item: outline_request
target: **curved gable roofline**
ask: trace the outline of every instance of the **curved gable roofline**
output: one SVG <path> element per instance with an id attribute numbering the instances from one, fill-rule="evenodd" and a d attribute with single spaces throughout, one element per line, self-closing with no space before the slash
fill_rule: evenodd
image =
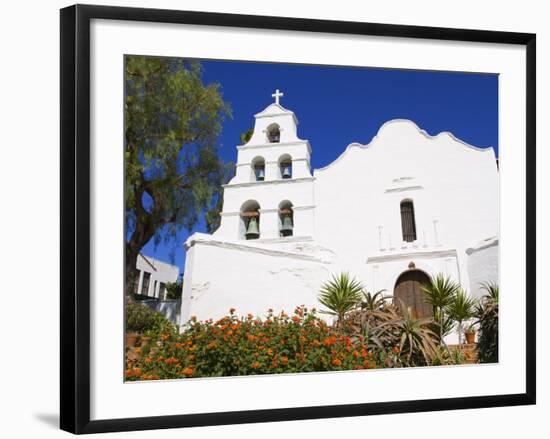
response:
<path id="1" fill-rule="evenodd" d="M 314 172 L 323 171 L 327 170 L 338 162 L 342 160 L 349 150 L 353 148 L 367 149 L 372 146 L 376 139 L 380 137 L 382 132 L 391 125 L 400 124 L 407 124 L 416 130 L 417 133 L 430 140 L 435 140 L 443 136 L 447 136 L 456 142 L 470 149 L 480 152 L 485 152 L 492 151 L 492 147 L 478 147 L 470 144 L 458 138 L 452 133 L 448 131 L 443 131 L 433 136 L 428 133 L 411 120 L 407 119 L 392 119 L 382 124 L 377 133 L 368 144 L 361 144 L 357 142 L 350 143 L 346 148 L 343 153 L 338 156 L 334 161 L 323 167 L 314 170 Z"/>
<path id="2" fill-rule="evenodd" d="M 293 118 L 296 125 L 299 123 L 297 118 L 294 112 L 285 108 L 279 104 L 273 103 L 261 111 L 253 116 L 256 118 L 272 117 L 280 115 L 291 115 Z"/>

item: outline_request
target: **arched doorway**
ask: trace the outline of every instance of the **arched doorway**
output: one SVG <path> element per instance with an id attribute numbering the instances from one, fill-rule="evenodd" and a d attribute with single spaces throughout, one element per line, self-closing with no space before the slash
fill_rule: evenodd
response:
<path id="1" fill-rule="evenodd" d="M 413 269 L 405 272 L 400 275 L 396 282 L 394 290 L 394 302 L 398 307 L 403 306 L 410 309 L 411 316 L 414 318 L 428 318 L 433 316 L 433 307 L 425 301 L 426 295 L 422 287 L 430 282 L 430 278 L 422 271 Z"/>

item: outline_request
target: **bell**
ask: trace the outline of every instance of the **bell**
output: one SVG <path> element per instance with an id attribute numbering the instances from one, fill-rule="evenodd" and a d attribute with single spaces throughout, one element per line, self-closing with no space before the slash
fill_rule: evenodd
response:
<path id="1" fill-rule="evenodd" d="M 258 223 L 256 218 L 252 217 L 249 222 L 247 227 L 246 234 L 245 232 L 246 239 L 258 239 L 260 235 L 259 232 Z"/>
<path id="2" fill-rule="evenodd" d="M 256 177 L 257 181 L 263 181 L 265 177 L 264 168 L 256 168 Z"/>
<path id="3" fill-rule="evenodd" d="M 287 236 L 292 236 L 293 234 L 293 226 L 291 217 L 289 215 L 285 215 L 283 218 L 282 225 L 280 232 L 282 236 L 286 237 Z"/>
<path id="4" fill-rule="evenodd" d="M 283 169 L 282 176 L 283 179 L 287 179 L 291 178 L 291 170 L 290 165 L 283 165 Z"/>

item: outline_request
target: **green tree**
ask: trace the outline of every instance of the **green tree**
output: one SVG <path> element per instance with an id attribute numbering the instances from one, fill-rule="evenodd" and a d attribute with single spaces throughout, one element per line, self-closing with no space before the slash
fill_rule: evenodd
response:
<path id="1" fill-rule="evenodd" d="M 250 128 L 244 132 L 240 134 L 240 141 L 241 145 L 243 145 L 247 143 L 251 138 L 253 134 L 254 131 L 253 128 Z"/>
<path id="2" fill-rule="evenodd" d="M 170 282 L 166 283 L 166 298 L 170 300 L 176 300 L 181 298 L 183 290 L 183 280 L 181 277 L 175 282 Z"/>
<path id="3" fill-rule="evenodd" d="M 230 108 L 222 99 L 219 84 L 204 84 L 202 80 L 202 69 L 200 63 L 176 58 L 126 56 L 124 70 L 125 92 L 124 100 L 125 196 L 125 217 L 126 235 L 125 258 L 126 293 L 129 294 L 136 274 L 135 267 L 137 257 L 143 246 L 153 238 L 155 243 L 172 241 L 181 229 L 190 229 L 196 224 L 203 213 L 215 205 L 217 193 L 225 175 L 225 168 L 218 156 L 218 138 L 224 117 L 230 116 Z"/>

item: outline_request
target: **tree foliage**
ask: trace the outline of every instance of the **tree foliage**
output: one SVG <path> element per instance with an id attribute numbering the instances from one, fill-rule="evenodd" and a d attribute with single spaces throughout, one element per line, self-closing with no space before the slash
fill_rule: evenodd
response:
<path id="1" fill-rule="evenodd" d="M 153 238 L 156 243 L 172 240 L 180 229 L 191 229 L 198 221 L 204 212 L 216 206 L 220 187 L 227 171 L 219 158 L 217 139 L 222 127 L 223 118 L 230 115 L 230 108 L 222 99 L 219 84 L 203 84 L 201 63 L 175 58 L 164 58 L 137 56 L 126 56 L 124 70 L 125 92 L 124 100 L 125 208 L 126 242 L 126 284 L 131 285 L 135 270 L 136 258 L 142 247 Z"/>

